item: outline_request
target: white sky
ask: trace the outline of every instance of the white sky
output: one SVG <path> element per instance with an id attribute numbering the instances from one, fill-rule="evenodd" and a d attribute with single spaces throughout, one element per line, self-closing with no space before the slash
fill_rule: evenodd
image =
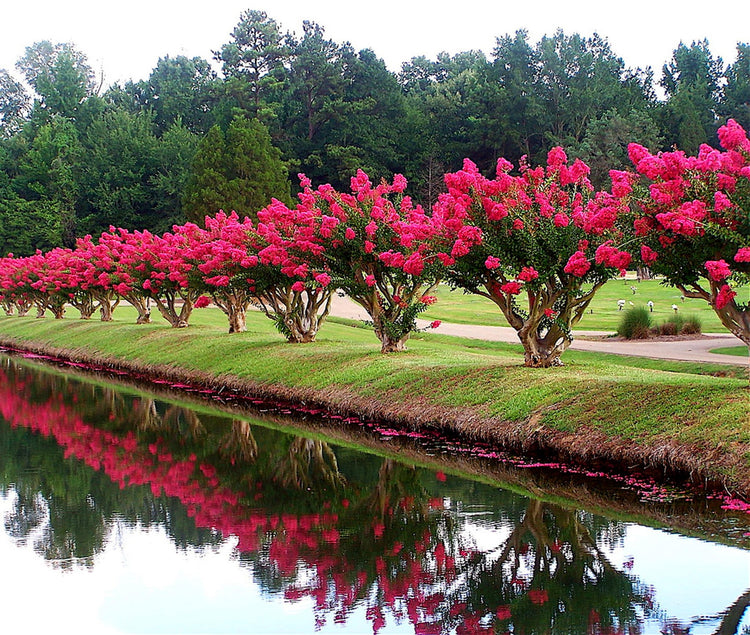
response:
<path id="1" fill-rule="evenodd" d="M 631 0 L 621 3 L 598 0 L 504 0 L 467 2 L 438 0 L 374 0 L 370 3 L 335 0 L 201 0 L 29 0 L 17 3 L 3 0 L 0 13 L 0 67 L 14 73 L 14 65 L 27 46 L 44 39 L 56 42 L 71 42 L 86 55 L 97 73 L 103 70 L 106 84 L 147 78 L 160 57 L 183 55 L 212 59 L 212 51 L 229 41 L 231 32 L 244 9 L 264 10 L 281 25 L 282 31 L 301 32 L 302 19 L 313 20 L 325 28 L 327 37 L 337 42 L 349 41 L 356 49 L 370 48 L 396 73 L 403 62 L 421 54 L 433 59 L 441 50 L 452 54 L 478 48 L 490 56 L 497 36 L 514 33 L 520 27 L 528 30 L 531 43 L 561 27 L 568 34 L 592 35 L 595 31 L 608 39 L 614 52 L 630 67 L 652 67 L 658 80 L 662 65 L 669 60 L 677 44 L 708 38 L 712 53 L 728 62 L 734 61 L 737 42 L 750 43 L 750 3 L 745 0 L 726 0 L 697 8 L 683 0 Z"/>

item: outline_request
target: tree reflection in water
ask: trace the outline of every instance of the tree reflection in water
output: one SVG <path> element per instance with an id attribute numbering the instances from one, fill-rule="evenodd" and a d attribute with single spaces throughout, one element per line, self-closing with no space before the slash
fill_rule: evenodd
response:
<path id="1" fill-rule="evenodd" d="M 608 560 L 607 549 L 622 540 L 622 524 L 591 514 L 452 478 L 395 461 L 342 450 L 324 441 L 252 426 L 247 421 L 203 414 L 152 398 L 33 372 L 7 360 L 0 371 L 0 415 L 11 425 L 0 427 L 0 486 L 4 493 L 15 492 L 14 505 L 4 522 L 7 533 L 19 542 L 30 541 L 39 554 L 60 566 L 92 565 L 118 522 L 164 525 L 177 546 L 217 545 L 224 537 L 235 536 L 241 560 L 266 592 L 282 594 L 290 602 L 311 598 L 316 624 L 347 622 L 355 610 L 363 609 L 375 633 L 388 622 L 411 622 L 416 633 L 630 633 L 640 633 L 644 620 L 660 615 L 652 591 Z M 721 615 L 714 616 L 719 635 L 737 634 L 750 599 L 749 590 Z M 662 632 L 676 635 L 694 628 L 662 615 Z M 479 499 L 491 517 L 476 517 L 458 508 Z M 490 529 L 497 543 L 492 549 L 477 544 L 477 529 Z"/>

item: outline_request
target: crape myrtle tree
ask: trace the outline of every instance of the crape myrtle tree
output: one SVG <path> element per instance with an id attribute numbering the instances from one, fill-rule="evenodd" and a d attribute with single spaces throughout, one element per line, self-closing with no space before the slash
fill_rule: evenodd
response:
<path id="1" fill-rule="evenodd" d="M 452 248 L 447 278 L 452 285 L 492 300 L 500 309 L 508 323 L 515 329 L 524 348 L 525 364 L 531 367 L 561 366 L 560 357 L 572 341 L 571 329 L 581 318 L 596 292 L 606 281 L 624 271 L 631 259 L 630 254 L 616 247 L 622 237 L 617 225 L 621 203 L 605 192 L 594 193 L 587 177 L 589 169 L 580 159 L 569 165 L 565 152 L 559 147 L 550 151 L 546 167 L 531 168 L 523 161 L 518 176 L 511 175 L 512 164 L 500 158 L 494 180 L 485 178 L 471 161 L 465 160 L 463 170 L 445 176 L 448 192 L 440 197 L 435 209 L 442 215 L 462 218 L 464 223 Z"/>
<path id="2" fill-rule="evenodd" d="M 310 180 L 301 175 L 302 190 L 297 211 L 298 218 L 306 218 L 311 229 L 307 234 L 308 240 L 298 240 L 293 252 L 298 262 L 303 264 L 313 257 L 323 262 L 327 271 L 318 275 L 316 279 L 324 285 L 330 278 L 330 284 L 346 293 L 351 299 L 363 307 L 369 316 L 383 353 L 402 351 L 411 333 L 417 329 L 416 317 L 436 298 L 428 294 L 435 288 L 444 272 L 444 263 L 450 259 L 444 248 L 450 245 L 450 223 L 445 223 L 442 217 L 429 215 L 404 194 L 407 183 L 403 175 L 396 175 L 391 184 L 384 181 L 374 188 L 367 174 L 360 170 L 351 180 L 351 193 L 340 193 L 327 183 L 313 190 Z"/>
<path id="3" fill-rule="evenodd" d="M 333 288 L 326 263 L 321 257 L 324 249 L 320 233 L 322 226 L 313 215 L 300 206 L 290 209 L 275 198 L 271 204 L 258 213 L 258 226 L 251 236 L 259 258 L 258 265 L 253 273 L 254 292 L 253 304 L 273 321 L 277 329 L 292 343 L 305 343 L 314 341 L 320 327 L 330 312 Z"/>
<path id="4" fill-rule="evenodd" d="M 679 288 L 686 297 L 703 299 L 710 303 L 724 326 L 750 347 L 750 301 L 739 297 L 735 287 L 750 280 L 750 141 L 745 130 L 732 119 L 718 131 L 722 151 L 703 144 L 695 157 L 678 150 L 653 155 L 643 146 L 631 144 L 629 148 L 630 157 L 636 167 L 636 173 L 613 172 L 613 193 L 633 206 L 635 234 L 642 240 L 641 260 L 656 273 L 663 275 L 666 282 Z"/>
<path id="5" fill-rule="evenodd" d="M 208 293 L 213 301 L 226 315 L 229 323 L 229 333 L 246 332 L 246 312 L 251 303 L 252 282 L 249 278 L 248 269 L 258 264 L 258 256 L 249 250 L 249 234 L 252 229 L 252 222 L 246 217 L 241 221 L 235 212 L 228 214 L 221 211 L 214 216 L 205 217 L 205 231 L 194 226 L 191 232 L 193 239 L 185 256 L 193 265 L 190 276 L 190 284 L 202 291 Z M 194 305 L 199 308 L 207 304 L 206 296 L 200 296 Z"/>

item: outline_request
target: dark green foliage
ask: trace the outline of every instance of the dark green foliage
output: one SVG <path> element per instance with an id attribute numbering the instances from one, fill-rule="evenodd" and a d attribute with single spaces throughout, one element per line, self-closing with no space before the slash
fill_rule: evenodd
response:
<path id="1" fill-rule="evenodd" d="M 190 177 L 184 190 L 183 205 L 186 217 L 193 222 L 202 223 L 206 215 L 212 215 L 220 210 L 235 211 L 241 216 L 252 216 L 269 203 L 272 197 L 289 203 L 290 187 L 287 170 L 281 159 L 281 152 L 272 145 L 267 128 L 257 119 L 249 120 L 243 117 L 235 117 L 225 134 L 219 126 L 213 126 L 199 145 L 192 164 Z"/>
<path id="2" fill-rule="evenodd" d="M 650 312 L 645 307 L 631 307 L 624 312 L 617 330 L 618 336 L 628 339 L 647 339 L 650 335 L 650 331 L 652 323 Z"/>

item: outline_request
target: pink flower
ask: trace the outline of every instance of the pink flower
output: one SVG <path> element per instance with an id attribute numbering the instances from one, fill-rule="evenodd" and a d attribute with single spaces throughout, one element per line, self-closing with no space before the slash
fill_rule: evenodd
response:
<path id="1" fill-rule="evenodd" d="M 750 247 L 741 247 L 738 251 L 734 257 L 734 262 L 750 262 Z"/>
<path id="2" fill-rule="evenodd" d="M 319 273 L 314 276 L 314 278 L 321 286 L 325 287 L 329 285 L 331 281 L 330 275 L 323 273 Z"/>
<path id="3" fill-rule="evenodd" d="M 645 265 L 649 265 L 653 264 L 657 260 L 658 256 L 657 252 L 656 252 L 647 245 L 641 245 L 641 258 Z"/>
<path id="4" fill-rule="evenodd" d="M 421 254 L 418 252 L 414 252 L 406 260 L 403 266 L 404 272 L 410 275 L 418 276 L 422 274 L 424 270 L 424 263 Z"/>
<path id="5" fill-rule="evenodd" d="M 516 295 L 520 294 L 522 286 L 521 283 L 515 281 L 511 281 L 501 285 L 500 289 L 505 293 L 509 295 Z"/>
<path id="6" fill-rule="evenodd" d="M 348 240 L 352 240 L 356 237 L 356 233 L 352 228 L 348 227 L 347 227 L 345 231 L 345 238 Z"/>
<path id="7" fill-rule="evenodd" d="M 296 281 L 296 282 L 292 284 L 291 289 L 293 292 L 297 292 L 298 293 L 303 291 L 305 287 L 304 283 L 301 281 Z"/>
<path id="8" fill-rule="evenodd" d="M 365 279 L 365 282 L 367 286 L 371 287 L 375 286 L 376 282 L 375 277 L 372 275 L 367 275 Z"/>
<path id="9" fill-rule="evenodd" d="M 210 299 L 208 296 L 202 295 L 201 296 L 197 298 L 194 304 L 195 309 L 196 308 L 202 308 L 207 307 L 210 303 Z"/>
<path id="10" fill-rule="evenodd" d="M 577 277 L 584 277 L 592 265 L 588 260 L 583 252 L 579 250 L 574 253 L 569 259 L 564 268 L 565 273 L 568 273 Z"/>
<path id="11" fill-rule="evenodd" d="M 529 282 L 538 278 L 539 274 L 534 268 L 529 266 L 530 267 L 523 267 L 517 277 L 520 281 Z"/>
<path id="12" fill-rule="evenodd" d="M 391 189 L 393 192 L 400 193 L 404 192 L 407 186 L 407 179 L 401 174 L 395 174 L 393 180 L 393 184 Z"/>
<path id="13" fill-rule="evenodd" d="M 436 320 L 430 323 L 430 328 L 435 329 L 439 327 L 441 323 L 441 321 L 440 320 Z"/>
<path id="14" fill-rule="evenodd" d="M 630 264 L 631 256 L 628 252 L 618 250 L 616 247 L 612 246 L 609 240 L 598 247 L 595 253 L 595 260 L 597 264 L 603 264 L 607 267 L 611 267 L 623 270 Z"/>
<path id="15" fill-rule="evenodd" d="M 566 227 L 569 225 L 570 221 L 569 217 L 565 213 L 559 212 L 554 215 L 553 222 L 556 227 Z"/>
<path id="16" fill-rule="evenodd" d="M 502 265 L 500 259 L 494 256 L 488 256 L 485 262 L 485 267 L 488 269 L 493 270 L 498 268 Z"/>
<path id="17" fill-rule="evenodd" d="M 424 295 L 420 298 L 420 302 L 425 305 L 431 305 L 436 303 L 437 301 L 437 297 L 429 295 Z"/>
<path id="18" fill-rule="evenodd" d="M 546 317 L 551 319 L 556 313 L 553 309 L 549 308 L 544 309 L 544 311 Z"/>
<path id="19" fill-rule="evenodd" d="M 714 281 L 723 281 L 731 275 L 731 271 L 727 263 L 723 259 L 716 261 L 706 261 L 705 266 L 709 273 L 709 277 Z"/>
<path id="20" fill-rule="evenodd" d="M 524 222 L 520 219 L 516 218 L 513 222 L 513 229 L 516 230 L 522 230 L 524 227 Z"/>
<path id="21" fill-rule="evenodd" d="M 716 309 L 720 310 L 727 306 L 733 299 L 737 294 L 727 285 L 723 285 L 719 291 L 716 297 L 715 301 L 715 305 Z"/>
<path id="22" fill-rule="evenodd" d="M 529 598 L 533 604 L 541 605 L 546 603 L 549 599 L 548 592 L 545 590 L 530 590 L 528 593 Z"/>
<path id="23" fill-rule="evenodd" d="M 507 605 L 499 606 L 496 612 L 496 616 L 498 620 L 506 620 L 511 619 L 512 616 L 510 607 Z"/>

